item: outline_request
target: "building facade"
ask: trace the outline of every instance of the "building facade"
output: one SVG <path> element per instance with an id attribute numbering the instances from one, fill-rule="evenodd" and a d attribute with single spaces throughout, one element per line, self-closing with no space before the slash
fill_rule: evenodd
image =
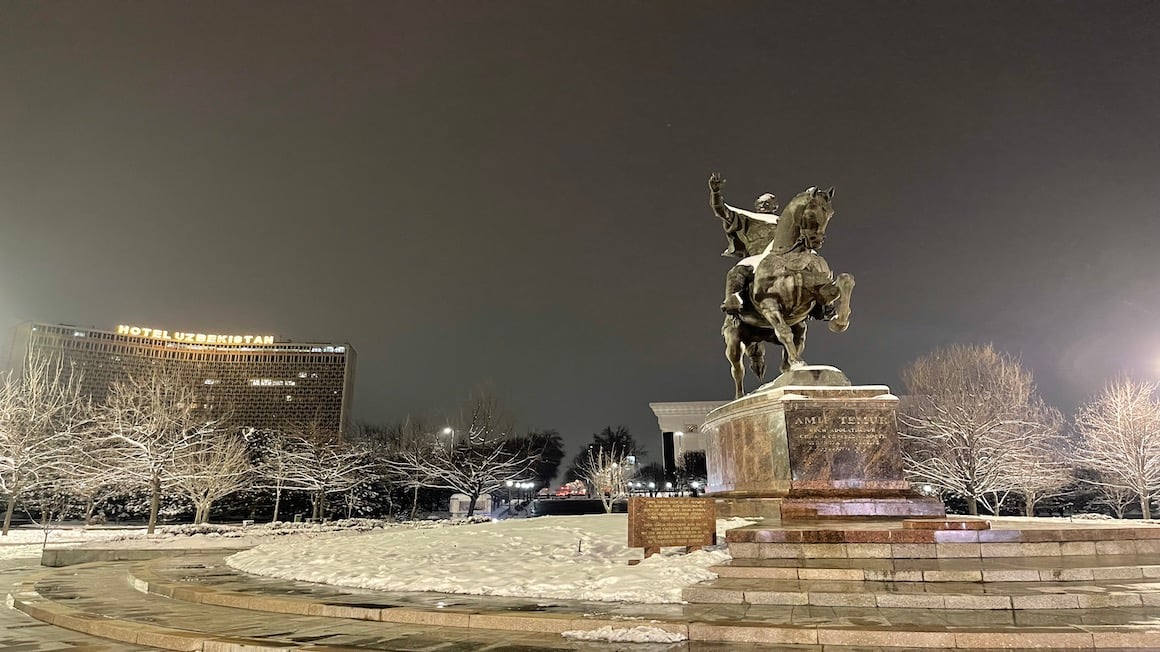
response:
<path id="1" fill-rule="evenodd" d="M 20 369 L 30 357 L 59 359 L 81 374 L 82 391 L 100 403 L 113 382 L 160 367 L 195 385 L 202 409 L 214 417 L 226 416 L 236 425 L 272 429 L 296 422 L 315 422 L 321 427 L 341 433 L 349 422 L 355 371 L 355 350 L 348 344 L 314 343 L 280 340 L 274 336 L 184 332 L 123 325 L 109 331 L 58 324 L 26 323 L 16 328 L 10 355 L 10 368 Z"/>
<path id="2" fill-rule="evenodd" d="M 728 401 L 697 401 L 695 402 L 656 402 L 648 404 L 657 417 L 662 439 L 663 462 L 667 476 L 675 471 L 685 453 L 705 450 L 704 436 L 701 432 L 701 426 L 709 412 Z"/>

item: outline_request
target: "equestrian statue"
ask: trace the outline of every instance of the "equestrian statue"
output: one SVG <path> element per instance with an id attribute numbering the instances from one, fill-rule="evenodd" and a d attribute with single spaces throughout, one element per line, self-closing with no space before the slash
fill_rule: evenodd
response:
<path id="1" fill-rule="evenodd" d="M 735 385 L 735 399 L 744 396 L 744 369 L 741 357 L 748 356 L 753 373 L 761 380 L 765 373 L 764 342 L 776 342 L 782 346 L 781 372 L 806 365 L 803 359 L 807 319 L 827 321 L 832 332 L 843 332 L 849 327 L 851 311 L 850 298 L 855 279 L 849 274 L 834 275 L 825 259 L 816 252 L 824 242 L 827 226 L 834 213 L 832 205 L 835 189 L 822 190 L 812 187 L 794 196 L 779 217 L 776 196 L 766 193 L 757 198 L 754 212 L 739 209 L 725 203 L 721 191 L 724 180 L 716 171 L 709 177 L 710 205 L 721 221 L 730 245 L 722 255 L 742 258 L 726 275 L 725 294 L 721 307 L 726 314 L 722 331 Z"/>

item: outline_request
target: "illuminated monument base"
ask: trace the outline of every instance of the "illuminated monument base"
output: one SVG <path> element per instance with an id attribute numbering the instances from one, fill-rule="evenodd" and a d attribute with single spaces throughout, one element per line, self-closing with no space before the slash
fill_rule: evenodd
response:
<path id="1" fill-rule="evenodd" d="M 820 378 L 829 383 L 845 381 L 845 376 L 831 367 L 808 367 L 786 373 L 770 384 L 710 412 L 704 424 L 708 473 L 707 494 L 717 498 L 721 516 L 758 516 L 781 519 L 875 517 L 942 517 L 946 513 L 940 500 L 915 494 L 904 477 L 897 431 L 897 398 L 883 385 L 859 386 L 809 383 Z"/>

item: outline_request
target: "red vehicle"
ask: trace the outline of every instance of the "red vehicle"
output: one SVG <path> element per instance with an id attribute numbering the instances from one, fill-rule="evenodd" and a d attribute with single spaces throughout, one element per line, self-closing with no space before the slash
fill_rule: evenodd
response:
<path id="1" fill-rule="evenodd" d="M 583 481 L 577 480 L 563 485 L 556 490 L 555 495 L 558 498 L 565 498 L 577 496 L 587 496 L 587 488 Z"/>

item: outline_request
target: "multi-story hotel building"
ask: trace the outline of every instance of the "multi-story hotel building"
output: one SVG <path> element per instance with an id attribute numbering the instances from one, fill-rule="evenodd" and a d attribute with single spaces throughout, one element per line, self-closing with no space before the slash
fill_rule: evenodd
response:
<path id="1" fill-rule="evenodd" d="M 285 341 L 269 335 L 247 335 L 182 332 L 119 324 L 113 331 L 56 324 L 26 323 L 16 328 L 9 366 L 18 370 L 30 356 L 58 358 L 82 374 L 82 390 L 98 402 L 103 399 L 112 382 L 163 364 L 196 386 L 201 405 L 216 416 L 227 415 L 235 424 L 256 427 L 277 427 L 296 422 L 316 422 L 324 428 L 342 431 L 348 423 L 354 383 L 355 352 L 349 344 L 314 343 Z"/>

